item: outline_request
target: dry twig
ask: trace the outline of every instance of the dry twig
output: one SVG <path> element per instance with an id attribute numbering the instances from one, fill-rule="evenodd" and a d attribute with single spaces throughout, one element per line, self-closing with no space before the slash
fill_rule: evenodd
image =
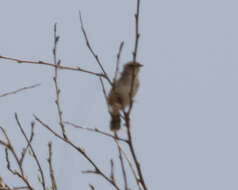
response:
<path id="1" fill-rule="evenodd" d="M 114 166 L 114 163 L 112 158 L 110 161 L 111 168 L 111 172 L 110 177 L 112 181 L 115 181 Z"/>
<path id="2" fill-rule="evenodd" d="M 67 121 L 65 122 L 64 123 L 79 129 L 85 130 L 93 132 L 104 135 L 105 136 L 115 139 L 119 140 L 120 141 L 126 142 L 127 144 L 127 140 L 119 137 L 116 137 L 112 135 L 111 134 L 100 130 L 101 129 L 95 128 L 89 128 L 80 126 Z"/>
<path id="3" fill-rule="evenodd" d="M 105 88 L 105 86 L 101 77 L 99 77 L 101 87 L 102 87 L 103 94 L 104 94 L 105 101 L 107 104 L 107 94 Z"/>
<path id="4" fill-rule="evenodd" d="M 47 160 L 49 164 L 49 168 L 51 183 L 52 190 L 57 190 L 57 184 L 55 178 L 54 172 L 52 164 L 52 144 L 50 141 L 48 144 L 48 148 L 49 156 Z"/>
<path id="5" fill-rule="evenodd" d="M 19 92 L 34 88 L 40 86 L 40 84 L 37 84 L 33 85 L 21 88 L 13 91 L 2 94 L 0 94 L 0 97 L 4 97 L 9 95 L 16 94 Z"/>
<path id="6" fill-rule="evenodd" d="M 106 78 L 106 76 L 104 74 L 86 70 L 79 67 L 75 68 L 74 67 L 70 67 L 66 66 L 58 65 L 57 66 L 51 63 L 42 61 L 32 61 L 20 59 L 3 56 L 0 56 L 0 59 L 12 61 L 16 63 L 23 63 L 27 64 L 42 65 L 52 67 L 56 67 L 62 70 L 79 71 L 85 73 L 86 73 L 97 76 L 97 77 L 101 76 L 100 77 Z"/>
<path id="7" fill-rule="evenodd" d="M 81 25 L 81 29 L 83 33 L 86 43 L 87 46 L 89 50 L 95 59 L 102 71 L 105 77 L 103 78 L 106 78 L 108 82 L 112 85 L 112 83 L 109 77 L 108 76 L 108 75 L 102 65 L 101 61 L 100 61 L 98 56 L 94 51 L 90 43 L 89 42 L 86 31 L 84 27 L 82 16 L 81 12 L 79 10 L 79 16 Z"/>
<path id="8" fill-rule="evenodd" d="M 22 151 L 20 161 L 21 167 L 23 164 L 23 162 L 27 151 L 29 147 L 33 140 L 34 134 L 34 122 L 32 122 L 31 125 L 31 134 L 29 140 L 29 141 L 26 146 L 26 147 L 22 149 Z"/>
<path id="9" fill-rule="evenodd" d="M 21 179 L 25 184 L 29 190 L 34 190 L 32 186 L 25 175 L 24 170 L 21 164 L 20 159 L 17 154 L 15 149 L 12 144 L 10 139 L 7 134 L 7 133 L 4 128 L 0 126 L 0 130 L 1 130 L 7 142 L 0 141 L 0 144 L 4 146 L 5 148 L 5 157 L 7 164 L 7 169 L 14 175 L 15 175 Z M 8 151 L 10 151 L 12 154 L 17 164 L 18 168 L 21 171 L 14 170 L 11 168 L 11 164 L 9 159 L 9 155 Z"/>
<path id="10" fill-rule="evenodd" d="M 132 108 L 133 104 L 133 100 L 132 95 L 134 84 L 135 78 L 135 74 L 134 72 L 133 76 L 130 93 L 130 103 L 129 108 L 127 112 L 124 112 L 124 116 L 127 129 L 128 142 L 129 148 L 133 158 L 139 177 L 139 181 L 141 184 L 144 190 L 148 190 L 147 189 L 142 172 L 139 161 L 138 161 L 133 144 L 131 133 L 130 122 L 130 115 Z M 140 0 L 137 0 L 137 7 L 135 17 L 135 44 L 133 54 L 133 62 L 136 62 L 137 54 L 138 47 L 140 34 L 139 33 L 139 22 L 140 4 Z"/>
<path id="11" fill-rule="evenodd" d="M 25 132 L 18 118 L 18 116 L 16 112 L 15 114 L 15 118 L 18 126 L 22 134 L 29 145 L 29 147 L 32 153 L 34 159 L 38 167 L 41 177 L 42 183 L 41 183 L 44 190 L 46 190 L 45 180 L 43 171 L 38 158 L 28 138 L 27 137 Z"/>
<path id="12" fill-rule="evenodd" d="M 121 54 L 124 44 L 123 40 L 120 44 L 119 49 L 117 55 L 116 67 L 113 81 L 113 83 L 114 85 L 116 81 L 118 76 L 119 72 L 120 58 Z"/>
<path id="13" fill-rule="evenodd" d="M 114 134 L 115 138 L 116 139 L 114 139 L 117 145 L 118 150 L 119 154 L 119 158 L 121 166 L 123 178 L 124 182 L 125 190 L 128 190 L 128 185 L 126 171 L 122 155 L 122 153 L 121 149 L 119 145 L 119 141 L 117 144 L 117 140 L 118 136 L 116 131 Z"/>
<path id="14" fill-rule="evenodd" d="M 140 34 L 139 33 L 139 22 L 140 6 L 140 0 L 137 0 L 137 7 L 135 15 L 135 44 L 133 54 L 133 62 L 136 62 L 137 54 L 138 47 Z"/>
<path id="15" fill-rule="evenodd" d="M 95 187 L 91 184 L 89 184 L 89 185 L 91 189 L 91 190 L 95 190 Z"/>
<path id="16" fill-rule="evenodd" d="M 59 120 L 59 124 L 61 128 L 63 137 L 66 138 L 67 138 L 64 124 L 63 123 L 62 115 L 63 113 L 60 104 L 60 93 L 61 91 L 58 84 L 58 67 L 55 67 L 55 71 L 53 79 L 55 87 L 56 93 L 56 98 L 55 102 L 57 107 L 57 109 Z M 54 65 L 59 66 L 60 66 L 61 62 L 60 60 L 57 60 L 57 45 L 60 38 L 61 37 L 57 36 L 57 26 L 55 22 L 54 29 L 54 44 L 53 53 L 54 61 Z"/>
<path id="17" fill-rule="evenodd" d="M 132 172 L 134 177 L 135 177 L 136 182 L 140 190 L 141 190 L 140 184 L 140 180 L 138 178 L 135 170 L 132 163 L 129 158 L 129 157 L 125 151 L 123 150 L 121 146 L 117 140 L 115 140 L 116 143 L 122 154 L 123 154 L 127 161 Z"/>

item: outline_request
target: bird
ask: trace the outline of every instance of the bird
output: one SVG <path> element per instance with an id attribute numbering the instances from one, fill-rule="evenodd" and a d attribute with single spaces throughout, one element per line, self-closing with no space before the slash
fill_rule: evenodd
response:
<path id="1" fill-rule="evenodd" d="M 121 125 L 121 122 L 120 111 L 125 109 L 130 103 L 132 98 L 133 99 L 137 92 L 139 87 L 139 73 L 140 69 L 143 65 L 138 62 L 132 61 L 130 61 L 124 65 L 123 70 L 120 75 L 119 79 L 114 82 L 107 98 L 107 103 L 109 108 L 109 112 L 111 116 L 110 127 L 111 131 L 116 131 L 120 129 Z M 133 83 L 133 88 L 132 86 Z"/>

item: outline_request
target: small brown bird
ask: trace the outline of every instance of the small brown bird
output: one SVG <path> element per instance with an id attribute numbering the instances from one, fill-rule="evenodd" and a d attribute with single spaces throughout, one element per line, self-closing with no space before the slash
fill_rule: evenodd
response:
<path id="1" fill-rule="evenodd" d="M 116 81 L 107 98 L 107 102 L 109 107 L 109 112 L 111 116 L 110 129 L 113 131 L 119 130 L 121 125 L 120 110 L 124 110 L 126 106 L 130 105 L 130 92 L 133 99 L 134 95 L 135 96 L 138 90 L 139 86 L 139 80 L 138 75 L 140 70 L 141 64 L 137 62 L 130 62 L 126 64 L 125 64 L 122 72 L 120 78 Z M 133 88 L 132 90 L 132 82 L 134 79 Z"/>

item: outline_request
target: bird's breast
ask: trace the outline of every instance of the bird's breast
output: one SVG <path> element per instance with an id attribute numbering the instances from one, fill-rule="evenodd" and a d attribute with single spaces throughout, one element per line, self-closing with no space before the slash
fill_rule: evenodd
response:
<path id="1" fill-rule="evenodd" d="M 130 96 L 132 84 L 132 80 L 129 80 L 125 81 L 120 81 L 116 87 L 116 93 L 118 93 L 121 99 L 123 107 L 127 107 L 125 106 L 129 105 L 130 101 Z M 139 80 L 136 78 L 135 78 L 133 86 L 132 95 L 132 99 L 135 96 L 138 90 L 139 84 Z"/>

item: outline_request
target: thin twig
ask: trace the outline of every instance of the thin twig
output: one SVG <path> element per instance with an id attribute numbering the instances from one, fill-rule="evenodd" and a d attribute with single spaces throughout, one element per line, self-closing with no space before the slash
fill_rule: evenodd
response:
<path id="1" fill-rule="evenodd" d="M 80 172 L 83 174 L 98 174 L 98 171 L 94 170 L 84 170 Z"/>
<path id="2" fill-rule="evenodd" d="M 37 65 L 42 65 L 52 67 L 56 67 L 62 70 L 78 71 L 86 73 L 97 76 L 100 76 L 106 78 L 104 74 L 100 73 L 98 73 L 86 70 L 79 67 L 77 67 L 77 68 L 59 65 L 55 65 L 51 63 L 47 62 L 39 61 L 33 61 L 25 60 L 14 58 L 4 56 L 0 56 L 0 60 L 1 59 L 12 61 L 18 63 L 32 64 Z"/>
<path id="3" fill-rule="evenodd" d="M 111 172 L 110 177 L 112 181 L 115 181 L 114 168 L 114 163 L 112 158 L 110 161 L 111 168 Z"/>
<path id="4" fill-rule="evenodd" d="M 1 187 L 0 185 L 0 190 L 17 190 L 28 189 L 28 190 L 30 189 L 26 186 L 16 187 L 8 188 L 10 187 Z"/>
<path id="5" fill-rule="evenodd" d="M 120 189 L 117 184 L 116 184 L 108 177 L 103 173 L 96 164 L 88 155 L 81 147 L 77 146 L 68 139 L 66 139 L 60 136 L 58 133 L 53 130 L 46 124 L 42 121 L 36 116 L 34 114 L 34 118 L 45 128 L 53 134 L 59 139 L 63 141 L 68 144 L 79 152 L 80 152 L 83 157 L 94 167 L 95 171 L 94 173 L 99 175 L 101 176 L 112 185 L 115 189 L 120 190 Z"/>
<path id="6" fill-rule="evenodd" d="M 130 96 L 130 103 L 129 108 L 127 112 L 124 112 L 125 120 L 127 128 L 128 143 L 130 151 L 132 155 L 139 177 L 139 181 L 143 187 L 144 190 L 148 190 L 147 189 L 142 172 L 139 161 L 138 160 L 135 152 L 131 135 L 130 122 L 130 114 L 132 109 L 133 103 L 132 94 L 134 86 L 135 76 L 135 72 L 133 72 L 133 76 L 132 81 L 131 88 L 129 96 Z M 140 34 L 139 33 L 139 22 L 140 4 L 140 0 L 137 0 L 137 7 L 135 15 L 135 44 L 133 54 L 133 62 L 136 62 L 137 53 L 139 41 Z"/>
<path id="7" fill-rule="evenodd" d="M 137 7 L 135 15 L 135 44 L 133 54 L 133 62 L 136 62 L 137 54 L 138 47 L 140 34 L 139 33 L 139 21 L 140 5 L 140 0 L 137 0 Z"/>
<path id="8" fill-rule="evenodd" d="M 136 63 L 138 47 L 139 43 L 139 36 L 140 38 L 139 29 L 139 21 L 140 5 L 140 0 L 137 0 L 137 6 L 135 16 L 135 41 L 134 50 L 132 54 L 133 54 L 133 62 Z M 131 111 L 133 106 L 132 92 L 133 92 L 135 77 L 135 70 L 133 70 L 133 76 L 131 84 L 131 89 L 129 95 L 130 99 L 129 110 L 128 108 L 128 113 L 129 115 Z"/>
<path id="9" fill-rule="evenodd" d="M 0 179 L 0 190 L 17 190 L 26 189 L 30 189 L 26 186 L 13 187 L 11 188 L 2 182 L 4 181 L 1 180 L 1 176 Z"/>
<path id="10" fill-rule="evenodd" d="M 24 186 L 20 186 L 22 187 L 14 187 L 10 190 L 15 190 L 28 189 L 28 187 Z"/>
<path id="11" fill-rule="evenodd" d="M 48 160 L 49 165 L 50 175 L 52 190 L 57 190 L 57 184 L 55 178 L 54 172 L 52 164 L 52 144 L 50 141 L 48 144 L 48 150 L 49 156 L 47 162 Z"/>
<path id="12" fill-rule="evenodd" d="M 105 86 L 101 77 L 99 77 L 100 82 L 104 96 L 106 103 L 107 101 L 107 94 L 105 88 Z"/>
<path id="13" fill-rule="evenodd" d="M 8 146 L 7 143 L 3 142 L 5 141 L 0 140 L 0 144 L 6 147 Z"/>
<path id="14" fill-rule="evenodd" d="M 115 143 L 117 144 L 117 146 L 119 154 L 119 158 L 122 171 L 123 178 L 124 182 L 125 190 L 128 190 L 128 185 L 126 171 L 122 155 L 122 152 L 119 146 L 118 147 L 119 143 Z M 117 132 L 115 132 L 114 135 L 117 140 L 118 137 Z"/>
<path id="15" fill-rule="evenodd" d="M 120 59 L 121 54 L 123 47 L 124 43 L 123 40 L 120 44 L 119 49 L 117 55 L 116 67 L 113 81 L 113 83 L 114 85 L 116 81 L 118 76 L 119 71 Z"/>
<path id="16" fill-rule="evenodd" d="M 127 140 L 119 137 L 116 137 L 112 135 L 109 133 L 102 131 L 97 128 L 89 128 L 80 126 L 67 121 L 64 122 L 64 123 L 79 129 L 86 130 L 91 132 L 95 132 L 96 133 L 101 134 L 108 137 L 119 140 L 120 141 L 126 142 L 127 144 Z"/>
<path id="17" fill-rule="evenodd" d="M 101 61 L 100 61 L 98 56 L 94 51 L 92 47 L 89 42 L 86 31 L 84 27 L 82 16 L 81 12 L 79 10 L 79 17 L 81 25 L 81 29 L 83 33 L 86 43 L 87 46 L 89 50 L 95 59 L 102 71 L 104 75 L 104 78 L 106 78 L 108 82 L 112 85 L 112 83 L 109 77 L 108 76 L 108 75 L 102 65 Z"/>
<path id="18" fill-rule="evenodd" d="M 20 162 L 17 155 L 15 150 L 13 146 L 12 145 L 11 141 L 7 134 L 7 133 L 4 128 L 0 126 L 0 129 L 4 135 L 7 141 L 7 143 L 5 147 L 6 149 L 4 150 L 8 151 L 8 149 L 11 151 L 18 165 L 21 172 L 22 176 L 24 176 L 24 172 L 22 167 L 20 167 Z"/>
<path id="19" fill-rule="evenodd" d="M 25 157 L 27 151 L 29 147 L 33 140 L 34 134 L 34 122 L 32 122 L 31 125 L 31 134 L 29 140 L 29 144 L 28 142 L 25 148 L 23 148 L 21 155 L 20 161 L 21 167 L 23 165 L 23 161 Z"/>
<path id="20" fill-rule="evenodd" d="M 18 116 L 16 112 L 15 114 L 15 118 L 18 126 L 22 134 L 29 145 L 29 147 L 32 153 L 34 160 L 35 160 L 39 170 L 41 177 L 42 183 L 41 183 L 44 190 L 46 190 L 46 187 L 44 175 L 43 171 L 37 156 L 28 138 L 27 137 L 25 132 L 18 118 Z"/>
<path id="21" fill-rule="evenodd" d="M 128 142 L 129 148 L 133 158 L 135 164 L 137 169 L 137 171 L 139 175 L 139 181 L 143 187 L 144 190 L 148 190 L 147 189 L 144 179 L 140 165 L 140 164 L 137 158 L 134 148 L 132 139 L 131 134 L 130 123 L 130 119 L 128 114 L 125 115 L 126 121 L 125 119 L 126 123 L 127 129 Z"/>
<path id="22" fill-rule="evenodd" d="M 5 148 L 5 158 L 7 163 L 7 167 L 10 172 L 14 175 L 18 176 L 18 177 L 22 178 L 23 175 L 18 172 L 17 170 L 13 170 L 11 166 L 11 163 L 9 159 L 9 153 L 8 152 L 9 150 L 6 146 Z"/>
<path id="23" fill-rule="evenodd" d="M 91 190 L 95 190 L 95 187 L 91 184 L 89 184 L 89 185 L 91 189 Z"/>
<path id="24" fill-rule="evenodd" d="M 59 124 L 61 128 L 63 137 L 66 138 L 68 138 L 67 137 L 64 124 L 63 123 L 62 115 L 63 113 L 60 104 L 60 93 L 61 91 L 58 84 L 58 69 L 59 68 L 55 67 L 55 71 L 53 79 L 56 93 L 56 98 L 55 102 L 57 107 L 57 109 L 59 120 Z M 54 44 L 53 53 L 54 61 L 54 65 L 56 65 L 60 66 L 61 62 L 60 60 L 57 60 L 57 45 L 60 38 L 61 37 L 57 36 L 57 26 L 55 22 L 54 29 Z"/>
<path id="25" fill-rule="evenodd" d="M 36 84 L 34 85 L 29 86 L 21 88 L 20 88 L 16 90 L 2 94 L 0 94 L 0 97 L 9 96 L 7 95 L 17 94 L 19 92 L 34 88 L 40 86 L 40 84 Z"/>
<path id="26" fill-rule="evenodd" d="M 129 157 L 125 151 L 123 150 L 121 146 L 117 140 L 115 140 L 116 143 L 118 147 L 123 154 L 127 161 L 132 172 L 134 177 L 135 177 L 136 183 L 137 183 L 140 190 L 141 190 L 140 183 L 139 185 L 139 180 L 137 176 L 136 172 L 131 161 L 130 161 Z"/>
<path id="27" fill-rule="evenodd" d="M 6 132 L 4 128 L 0 126 L 0 130 L 1 130 L 4 136 L 7 141 L 7 143 L 0 143 L 1 144 L 5 146 L 5 157 L 7 164 L 7 169 L 14 175 L 18 176 L 26 185 L 30 190 L 34 190 L 33 188 L 26 177 L 25 178 L 24 170 L 21 164 L 19 157 L 18 157 L 16 152 L 13 146 L 12 145 L 11 141 Z M 20 171 L 20 174 L 17 170 L 13 170 L 11 167 L 11 164 L 9 158 L 8 150 L 10 150 L 15 160 Z"/>

